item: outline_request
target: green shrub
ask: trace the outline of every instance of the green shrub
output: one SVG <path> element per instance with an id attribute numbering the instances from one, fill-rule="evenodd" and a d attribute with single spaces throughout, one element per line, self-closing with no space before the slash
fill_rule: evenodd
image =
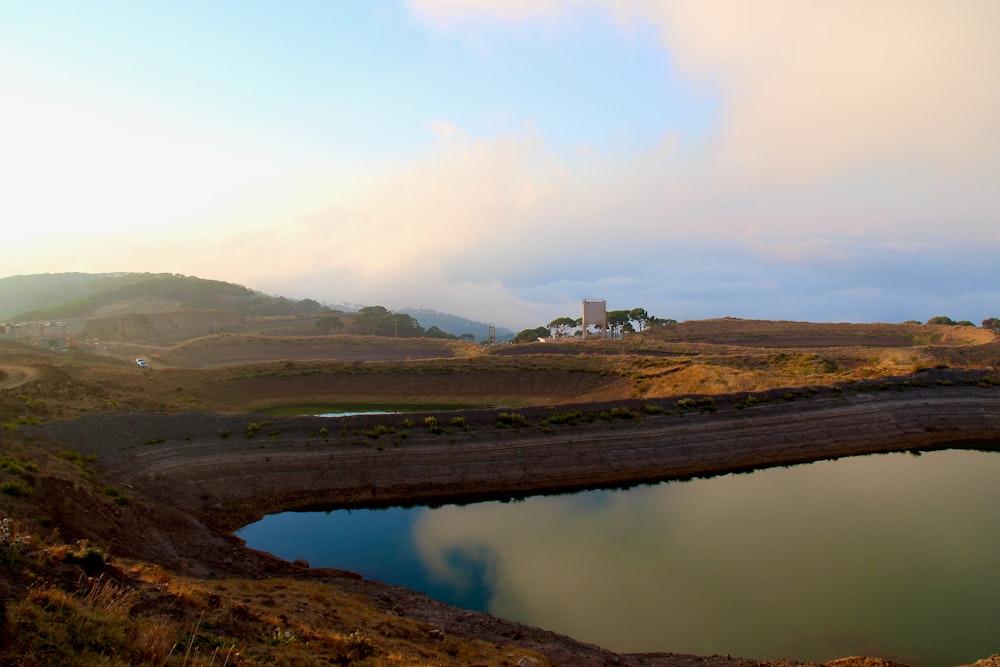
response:
<path id="1" fill-rule="evenodd" d="M 758 404 L 762 402 L 758 397 L 752 395 L 748 395 L 744 400 L 737 403 L 733 406 L 737 409 L 743 409 L 747 407 L 751 407 Z"/>
<path id="2" fill-rule="evenodd" d="M 697 400 L 696 405 L 699 409 L 703 411 L 714 412 L 718 410 L 718 406 L 715 400 L 711 397 L 706 396 L 701 398 Z"/>
<path id="3" fill-rule="evenodd" d="M 366 658 L 374 653 L 376 648 L 373 641 L 359 630 L 355 630 L 346 637 L 344 641 L 345 648 L 347 649 L 352 660 L 358 660 Z"/>
<path id="4" fill-rule="evenodd" d="M 40 472 L 40 468 L 35 462 L 30 460 L 24 461 L 11 457 L 0 455 L 0 469 L 9 473 L 17 475 L 27 472 L 31 472 L 35 473 Z"/>
<path id="5" fill-rule="evenodd" d="M 677 401 L 676 406 L 679 408 L 689 410 L 694 409 L 698 409 L 703 412 L 713 412 L 718 409 L 718 405 L 712 397 L 708 396 L 704 396 L 697 399 L 686 397 Z"/>
<path id="6" fill-rule="evenodd" d="M 34 492 L 34 488 L 24 480 L 9 480 L 0 485 L 0 493 L 14 497 L 30 497 Z"/>
<path id="7" fill-rule="evenodd" d="M 579 411 L 572 411 L 572 412 L 553 414 L 544 418 L 541 423 L 544 428 L 552 425 L 575 425 L 580 421 L 584 420 L 588 417 Z M 592 421 L 592 418 L 587 421 Z"/>
<path id="8" fill-rule="evenodd" d="M 83 461 L 82 455 L 78 452 L 74 450 L 61 450 L 56 455 L 58 458 L 82 465 Z"/>
<path id="9" fill-rule="evenodd" d="M 392 427 L 381 424 L 378 424 L 362 432 L 364 435 L 373 439 L 377 439 L 381 435 L 392 433 L 396 430 Z"/>
<path id="10" fill-rule="evenodd" d="M 518 413 L 511 413 L 503 412 L 498 415 L 496 421 L 496 425 L 501 428 L 511 427 L 518 428 L 528 426 L 529 422 L 525 415 Z"/>

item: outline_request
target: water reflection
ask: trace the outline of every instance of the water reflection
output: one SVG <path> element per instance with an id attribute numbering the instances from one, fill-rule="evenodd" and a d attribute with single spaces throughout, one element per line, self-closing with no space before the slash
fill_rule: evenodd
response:
<path id="1" fill-rule="evenodd" d="M 299 537 L 267 538 L 267 525 L 301 521 L 310 515 L 283 514 L 246 528 L 242 535 L 252 545 L 288 558 L 307 558 L 315 565 L 337 566 L 423 590 L 443 599 L 563 633 L 616 650 L 727 653 L 762 658 L 790 657 L 820 661 L 856 654 L 880 655 L 920 665 L 955 665 L 998 652 L 1000 577 L 993 567 L 1000 555 L 1000 454 L 952 451 L 926 454 L 877 456 L 614 492 L 598 492 L 460 507 L 320 514 L 322 529 L 298 527 Z M 375 530 L 394 534 L 372 540 Z M 340 543 L 332 552 L 324 541 Z"/>

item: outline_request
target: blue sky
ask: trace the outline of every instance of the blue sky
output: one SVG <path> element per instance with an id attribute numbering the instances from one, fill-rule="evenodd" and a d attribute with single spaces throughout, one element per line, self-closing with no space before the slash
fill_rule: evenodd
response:
<path id="1" fill-rule="evenodd" d="M 901 321 L 943 315 L 975 321 L 1000 315 L 1000 187 L 1000 49 L 991 31 L 1000 23 L 1000 5 L 990 0 L 845 0 L 840 2 L 620 0 L 391 0 L 367 2 L 0 2 L 0 211 L 5 237 L 0 276 L 63 271 L 164 271 L 237 282 L 261 291 L 336 303 L 431 308 L 517 329 L 578 313 L 583 298 L 605 298 L 610 309 L 643 307 L 655 315 L 683 320 L 725 316 L 824 321 Z"/>

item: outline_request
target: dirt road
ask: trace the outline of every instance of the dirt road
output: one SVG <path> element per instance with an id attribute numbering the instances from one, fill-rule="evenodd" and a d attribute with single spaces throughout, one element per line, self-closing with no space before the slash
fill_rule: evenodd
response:
<path id="1" fill-rule="evenodd" d="M 16 388 L 34 380 L 38 374 L 37 370 L 29 366 L 17 366 L 5 365 L 0 368 L 0 390 Z"/>

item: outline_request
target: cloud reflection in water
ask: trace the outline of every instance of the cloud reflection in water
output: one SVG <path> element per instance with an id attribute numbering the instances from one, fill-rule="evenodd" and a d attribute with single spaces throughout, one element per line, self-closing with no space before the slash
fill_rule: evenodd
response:
<path id="1" fill-rule="evenodd" d="M 993 567 L 1000 555 L 1000 491 L 996 484 L 1000 455 L 952 450 L 927 454 L 875 456 L 615 492 L 536 498 L 513 504 L 491 503 L 421 512 L 414 528 L 415 547 L 432 576 L 466 587 L 474 585 L 468 567 L 473 564 L 491 594 L 489 612 L 550 629 L 616 650 L 727 653 L 763 658 L 788 657 L 821 661 L 865 652 L 923 665 L 946 664 L 964 655 L 969 661 L 996 652 L 992 631 L 1000 621 L 994 602 L 1000 594 L 1000 580 Z"/>

